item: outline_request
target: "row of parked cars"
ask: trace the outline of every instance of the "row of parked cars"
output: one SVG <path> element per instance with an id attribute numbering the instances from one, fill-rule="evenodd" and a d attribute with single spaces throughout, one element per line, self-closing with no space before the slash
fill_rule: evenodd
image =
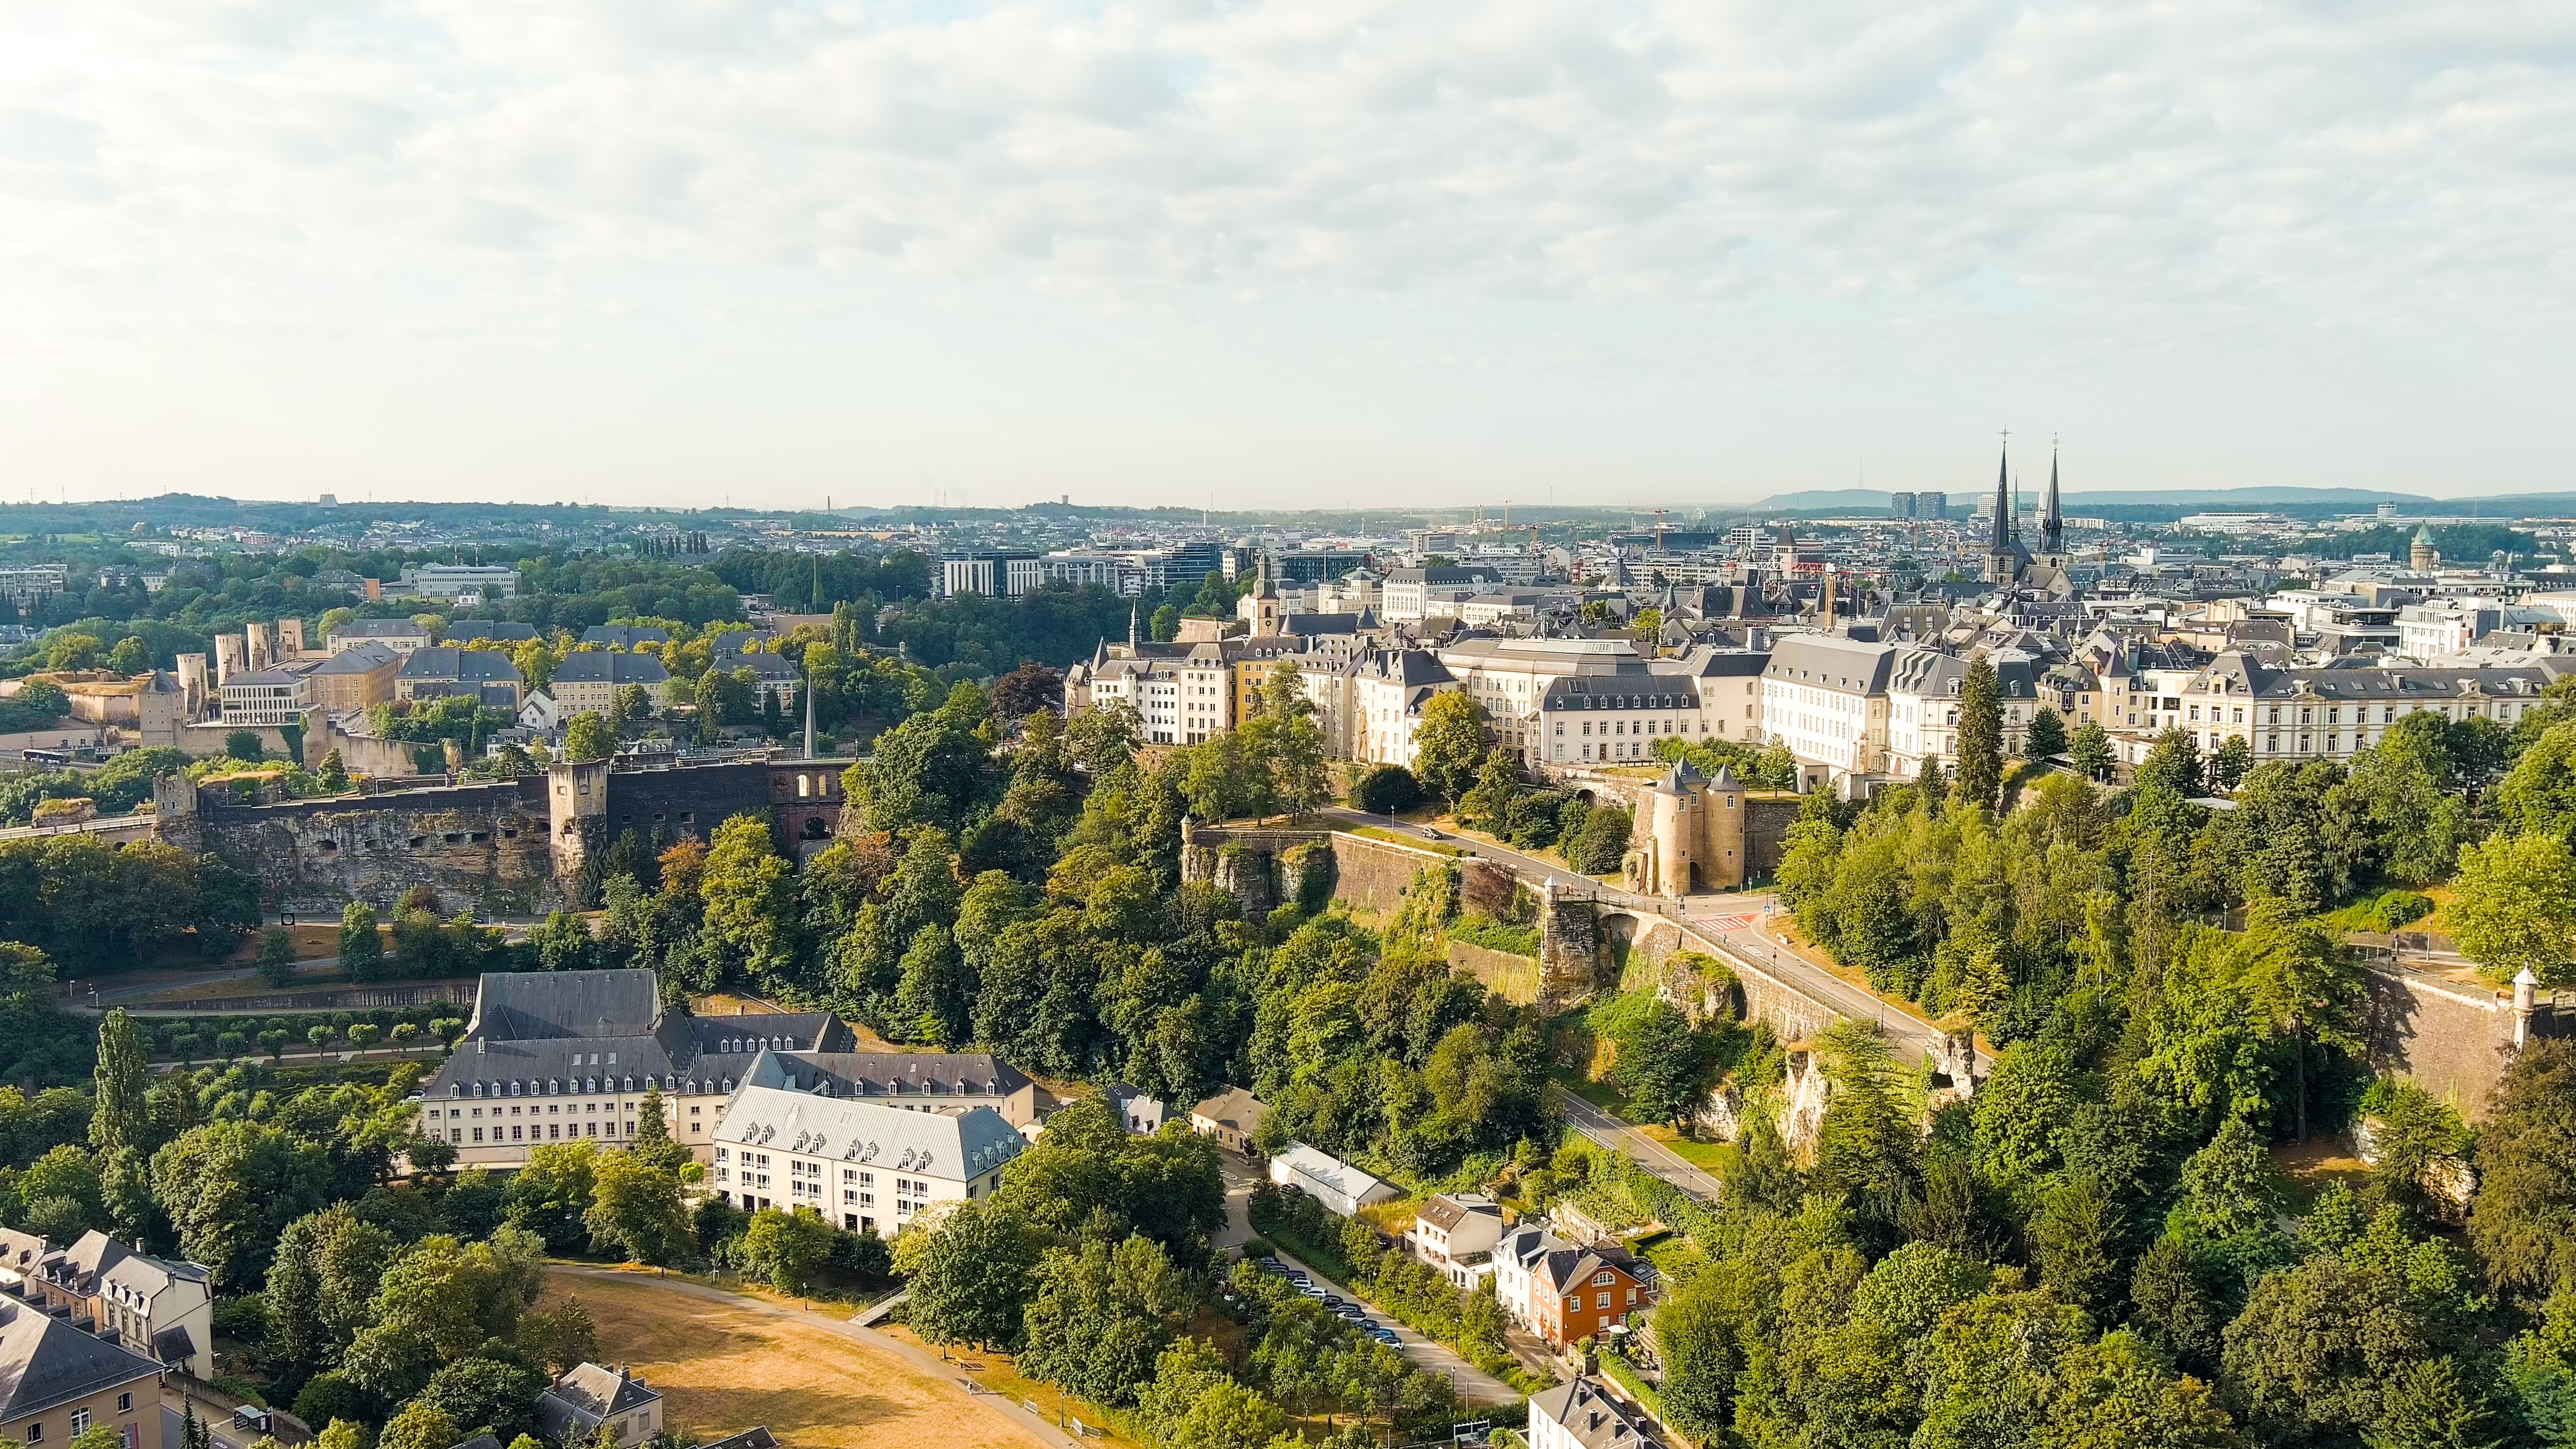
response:
<path id="1" fill-rule="evenodd" d="M 1305 1271 L 1284 1264 L 1274 1256 L 1264 1255 L 1254 1260 L 1259 1270 L 1282 1278 L 1301 1295 L 1317 1302 L 1328 1311 L 1350 1323 L 1367 1336 L 1381 1343 L 1394 1346 L 1400 1343 L 1398 1335 L 1389 1327 L 1375 1320 L 1363 1306 L 1317 1287 Z"/>

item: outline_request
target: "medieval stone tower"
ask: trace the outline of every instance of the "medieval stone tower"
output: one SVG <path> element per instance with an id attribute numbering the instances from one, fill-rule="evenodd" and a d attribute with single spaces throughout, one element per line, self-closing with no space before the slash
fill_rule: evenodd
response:
<path id="1" fill-rule="evenodd" d="M 1631 866 L 1631 877 L 1641 891 L 1675 898 L 1696 892 L 1739 889 L 1747 877 L 1746 791 L 1723 765 L 1714 780 L 1702 776 L 1687 760 L 1677 761 L 1650 791 Z"/>
<path id="2" fill-rule="evenodd" d="M 610 761 L 604 760 L 551 763 L 547 768 L 548 790 L 549 844 L 553 873 L 559 886 L 569 892 L 593 853 L 609 844 L 606 815 Z"/>

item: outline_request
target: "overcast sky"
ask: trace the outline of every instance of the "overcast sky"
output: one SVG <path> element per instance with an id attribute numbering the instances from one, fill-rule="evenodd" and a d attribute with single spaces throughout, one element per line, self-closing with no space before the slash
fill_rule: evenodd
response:
<path id="1" fill-rule="evenodd" d="M 1076 501 L 1267 506 L 1477 502 L 1707 504 L 1808 487 L 1990 487 L 1997 434 L 2064 441 L 2069 489 L 2337 484 L 2453 495 L 2572 488 L 2566 417 L 2576 409 L 2576 3 L 1961 3 L 1265 0 L 1091 5 L 628 0 L 12 0 L 0 6 L 0 496 L 157 493 L 779 504 Z"/>

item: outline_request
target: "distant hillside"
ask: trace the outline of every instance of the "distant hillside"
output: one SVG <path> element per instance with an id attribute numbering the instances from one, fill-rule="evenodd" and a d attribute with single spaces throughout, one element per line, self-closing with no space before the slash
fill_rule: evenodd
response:
<path id="1" fill-rule="evenodd" d="M 2445 502 L 2420 495 L 2335 488 L 2281 487 L 2070 492 L 2062 496 L 2067 510 L 2080 513 L 2085 506 L 2195 506 L 2218 505 L 2239 508 L 2273 504 L 2350 505 L 2356 512 L 2384 503 L 2429 509 Z M 1809 510 L 1824 509 L 1881 510 L 1889 504 L 1889 493 L 1877 490 L 1847 489 L 1803 491 L 1769 496 L 1749 506 L 1758 509 Z M 1953 507 L 1968 507 L 1985 494 L 1983 490 L 1953 491 L 1946 495 Z M 2034 501 L 2040 490 L 2025 482 L 2022 495 L 2026 505 Z M 2491 503 L 2505 500 L 2475 500 Z"/>

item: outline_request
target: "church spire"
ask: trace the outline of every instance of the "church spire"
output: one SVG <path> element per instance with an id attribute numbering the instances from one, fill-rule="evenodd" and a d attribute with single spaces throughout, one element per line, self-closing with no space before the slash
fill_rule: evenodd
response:
<path id="1" fill-rule="evenodd" d="M 2060 493 L 2057 450 L 2053 441 L 2050 476 L 2040 511 L 2039 524 L 2042 553 L 2059 556 L 2063 551 L 2063 520 Z"/>
<path id="2" fill-rule="evenodd" d="M 2012 503 L 2009 487 L 2009 460 L 2007 443 L 1999 464 L 1989 545 L 1996 551 L 2007 551 L 2011 545 Z"/>
<path id="3" fill-rule="evenodd" d="M 1140 603 L 1131 603 L 1131 617 L 1128 643 L 1131 657 L 1141 657 L 1139 653 L 1140 635 Z"/>

